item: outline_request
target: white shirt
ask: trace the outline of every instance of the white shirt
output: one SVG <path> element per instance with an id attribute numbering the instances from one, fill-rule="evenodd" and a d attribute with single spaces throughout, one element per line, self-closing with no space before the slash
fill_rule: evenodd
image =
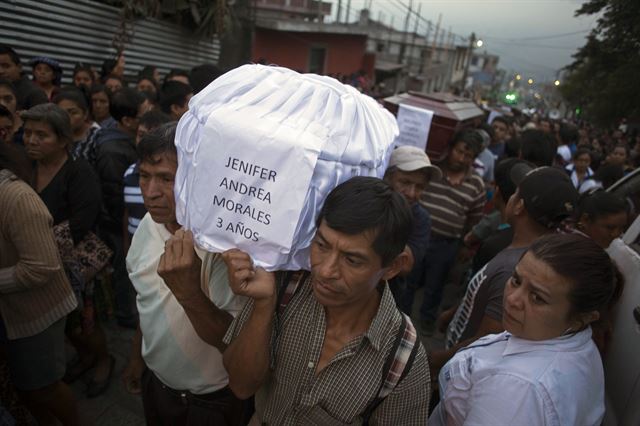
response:
<path id="1" fill-rule="evenodd" d="M 544 341 L 531 341 L 518 338 L 507 332 L 483 337 L 467 347 L 460 350 L 442 369 L 439 376 L 441 401 L 429 419 L 429 426 L 449 425 L 526 426 L 590 426 L 600 425 L 604 414 L 604 373 L 599 353 L 591 338 L 591 329 L 587 328 L 577 334 Z"/>
<path id="2" fill-rule="evenodd" d="M 134 235 L 127 257 L 127 266 L 130 278 L 137 292 L 137 304 L 142 334 L 142 355 L 147 365 L 165 385 L 178 390 L 187 390 L 195 394 L 204 394 L 213 392 L 226 386 L 228 382 L 228 375 L 222 364 L 222 356 L 218 349 L 202 340 L 197 334 L 184 310 L 157 272 L 160 257 L 164 252 L 164 244 L 172 235 L 163 225 L 155 223 L 147 212 Z M 238 314 L 244 305 L 245 299 L 234 295 L 229 287 L 226 267 L 220 258 L 207 253 L 204 257 L 202 282 L 208 284 L 203 290 L 218 308 L 225 310 L 234 316 Z"/>

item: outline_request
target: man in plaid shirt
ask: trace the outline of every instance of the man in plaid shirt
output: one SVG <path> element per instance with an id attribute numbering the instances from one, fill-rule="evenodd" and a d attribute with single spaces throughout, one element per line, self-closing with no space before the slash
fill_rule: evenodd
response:
<path id="1" fill-rule="evenodd" d="M 254 267 L 249 256 L 236 249 L 222 254 L 229 271 L 229 280 L 234 293 L 251 298 L 228 330 L 223 342 L 230 344 L 224 353 L 224 362 L 229 374 L 229 386 L 237 396 L 244 399 L 254 395 L 256 412 L 250 424 L 290 425 L 307 424 L 335 425 L 360 424 L 364 413 L 377 395 L 388 368 L 386 363 L 403 322 L 386 282 L 400 272 L 408 258 L 404 249 L 411 231 L 411 211 L 403 197 L 380 179 L 356 177 L 336 187 L 327 198 L 318 219 L 318 227 L 310 252 L 311 274 L 274 274 Z M 368 424 L 393 425 L 426 425 L 430 382 L 427 358 L 421 345 L 402 379 L 372 413 Z M 278 289 L 291 284 L 293 280 L 300 280 L 293 296 L 284 303 Z M 190 312 L 189 318 L 198 320 L 198 313 Z"/>

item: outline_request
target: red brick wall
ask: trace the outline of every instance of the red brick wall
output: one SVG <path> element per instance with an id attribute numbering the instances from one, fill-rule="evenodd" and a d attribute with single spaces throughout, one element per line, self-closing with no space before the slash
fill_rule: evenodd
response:
<path id="1" fill-rule="evenodd" d="M 324 74 L 331 74 L 339 73 L 350 74 L 359 70 L 364 67 L 367 72 L 370 64 L 364 61 L 366 45 L 366 36 L 360 35 L 312 33 L 287 32 L 256 28 L 254 37 L 252 57 L 254 62 L 264 59 L 268 64 L 274 64 L 300 71 L 307 72 L 309 65 L 309 52 L 311 47 L 326 47 L 325 67 Z"/>

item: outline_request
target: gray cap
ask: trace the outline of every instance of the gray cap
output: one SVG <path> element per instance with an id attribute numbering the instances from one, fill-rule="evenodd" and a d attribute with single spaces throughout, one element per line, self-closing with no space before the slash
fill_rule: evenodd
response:
<path id="1" fill-rule="evenodd" d="M 432 165 L 428 155 L 421 149 L 416 147 L 403 145 L 395 148 L 392 153 L 388 166 L 389 167 L 395 167 L 402 171 L 411 172 L 423 169 L 426 169 L 430 178 L 442 178 L 442 171 L 436 166 Z"/>

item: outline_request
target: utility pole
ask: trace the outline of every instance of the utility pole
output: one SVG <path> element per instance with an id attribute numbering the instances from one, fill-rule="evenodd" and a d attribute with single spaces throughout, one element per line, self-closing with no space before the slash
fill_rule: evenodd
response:
<path id="1" fill-rule="evenodd" d="M 409 28 L 410 18 L 412 10 L 412 0 L 411 0 L 408 7 L 408 11 L 406 16 L 405 21 L 404 29 L 402 33 L 402 39 L 398 59 L 398 63 L 403 63 L 406 47 L 406 42 L 408 30 Z"/>
<path id="2" fill-rule="evenodd" d="M 476 37 L 474 32 L 472 32 L 469 39 L 469 43 L 467 59 L 464 70 L 461 88 L 464 91 L 466 84 L 466 82 L 470 65 L 472 58 L 474 45 L 476 41 Z"/>
<path id="3" fill-rule="evenodd" d="M 433 62 L 434 57 L 436 53 L 436 46 L 440 27 L 442 18 L 442 14 L 439 14 L 438 20 L 435 31 L 432 44 L 431 51 L 427 65 L 427 69 L 428 71 Z"/>
<path id="4" fill-rule="evenodd" d="M 344 21 L 345 23 L 349 23 L 349 20 L 351 12 L 351 0 L 348 0 L 347 5 L 346 17 Z"/>
<path id="5" fill-rule="evenodd" d="M 342 4 L 342 0 L 338 0 L 337 18 L 336 21 L 338 23 L 342 22 L 341 21 Z"/>
<path id="6" fill-rule="evenodd" d="M 417 15 L 415 21 L 414 31 L 413 31 L 411 43 L 408 56 L 408 65 L 407 67 L 410 72 L 411 70 L 412 61 L 413 55 L 412 57 L 415 47 L 415 42 L 416 36 L 418 29 L 419 20 L 421 17 L 421 3 L 418 4 L 418 8 Z"/>

